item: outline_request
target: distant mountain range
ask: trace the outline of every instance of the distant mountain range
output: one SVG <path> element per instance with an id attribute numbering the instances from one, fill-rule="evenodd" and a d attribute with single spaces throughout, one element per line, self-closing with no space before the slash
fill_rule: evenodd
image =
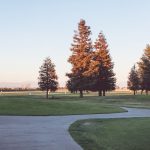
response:
<path id="1" fill-rule="evenodd" d="M 37 82 L 31 82 L 25 81 L 27 82 L 0 82 L 0 88 L 37 88 L 38 86 Z"/>

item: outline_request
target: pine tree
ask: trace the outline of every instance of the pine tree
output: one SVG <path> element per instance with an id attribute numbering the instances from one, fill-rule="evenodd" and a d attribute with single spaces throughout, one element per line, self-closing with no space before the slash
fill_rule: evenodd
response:
<path id="1" fill-rule="evenodd" d="M 73 78 L 69 78 L 71 79 L 67 81 L 66 86 L 68 90 L 72 93 L 78 92 L 77 91 L 74 79 Z"/>
<path id="2" fill-rule="evenodd" d="M 104 33 L 100 33 L 94 45 L 95 51 L 93 51 L 92 56 L 92 60 L 88 71 L 90 75 L 91 73 L 92 79 L 92 85 L 91 89 L 99 92 L 99 96 L 101 96 L 103 92 L 103 96 L 105 96 L 105 92 L 110 90 L 114 90 L 115 88 L 115 81 L 116 83 L 115 75 L 113 71 L 113 65 L 109 52 L 108 48 L 108 44 L 107 43 L 104 35 L 102 34 Z"/>
<path id="3" fill-rule="evenodd" d="M 135 96 L 136 91 L 139 90 L 139 78 L 138 71 L 136 69 L 135 64 L 131 69 L 131 71 L 130 71 L 127 83 L 128 89 L 132 90 L 134 93 Z"/>
<path id="4" fill-rule="evenodd" d="M 43 90 L 46 90 L 46 97 L 48 100 L 48 92 L 49 90 L 53 91 L 57 91 L 56 90 L 58 86 L 57 77 L 55 69 L 55 65 L 52 63 L 50 58 L 48 56 L 44 61 L 41 67 L 40 68 L 39 75 L 39 79 L 38 77 L 39 81 L 38 83 L 39 87 Z"/>
<path id="5" fill-rule="evenodd" d="M 92 50 L 92 44 L 91 40 L 89 36 L 91 35 L 90 27 L 86 25 L 86 24 L 85 20 L 81 19 L 78 25 L 78 29 L 79 30 L 75 31 L 75 34 L 73 38 L 73 43 L 71 46 L 72 55 L 69 58 L 68 62 L 70 62 L 72 66 L 72 68 L 71 73 L 67 74 L 67 76 L 71 79 L 73 79 L 72 82 L 76 89 L 80 91 L 80 97 L 83 97 L 83 90 L 86 90 L 88 85 L 88 76 L 87 78 L 84 74 L 89 67 L 90 63 L 90 54 Z"/>
<path id="6" fill-rule="evenodd" d="M 146 94 L 148 94 L 148 92 L 150 89 L 150 45 L 148 44 L 145 49 L 144 52 L 144 53 L 139 63 L 138 62 L 139 68 L 140 78 L 141 84 L 140 82 L 141 88 L 141 89 L 146 91 Z"/>

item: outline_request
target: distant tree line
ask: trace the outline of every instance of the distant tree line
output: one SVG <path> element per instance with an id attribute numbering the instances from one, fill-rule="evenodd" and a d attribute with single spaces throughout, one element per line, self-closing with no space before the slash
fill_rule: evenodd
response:
<path id="1" fill-rule="evenodd" d="M 94 44 L 93 45 L 92 41 L 90 37 L 91 33 L 90 27 L 86 25 L 86 24 L 85 20 L 81 19 L 78 25 L 78 30 L 76 30 L 74 35 L 73 38 L 73 42 L 71 46 L 72 55 L 69 57 L 68 62 L 71 63 L 72 67 L 71 72 L 66 74 L 69 78 L 68 82 L 67 83 L 67 88 L 72 92 L 79 91 L 80 93 L 80 97 L 83 97 L 83 91 L 87 90 L 94 91 L 98 91 L 100 97 L 101 95 L 105 96 L 105 92 L 107 91 L 114 90 L 116 81 L 115 75 L 113 71 L 113 67 L 114 65 L 112 61 L 110 56 L 107 42 L 103 33 L 101 31 L 99 34 Z"/>
<path id="2" fill-rule="evenodd" d="M 41 89 L 38 88 L 0 88 L 0 92 L 9 92 L 22 91 L 36 91 Z"/>
<path id="3" fill-rule="evenodd" d="M 139 62 L 137 62 L 137 67 L 134 65 L 131 69 L 131 70 L 129 74 L 127 85 L 128 85 L 128 89 L 132 90 L 134 92 L 134 96 L 138 90 L 141 90 L 141 94 L 142 94 L 144 90 L 145 91 L 147 96 L 148 94 L 149 89 L 150 91 L 150 46 L 148 43 L 145 49 L 144 48 L 144 53 L 141 58 Z"/>

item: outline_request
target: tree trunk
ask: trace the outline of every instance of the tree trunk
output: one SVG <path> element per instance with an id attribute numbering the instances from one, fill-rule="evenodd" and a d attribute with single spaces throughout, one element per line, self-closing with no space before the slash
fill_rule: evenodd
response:
<path id="1" fill-rule="evenodd" d="M 103 96 L 105 96 L 105 90 L 103 90 Z"/>
<path id="2" fill-rule="evenodd" d="M 83 92 L 84 91 L 80 90 L 80 98 L 83 98 Z"/>
<path id="3" fill-rule="evenodd" d="M 48 88 L 46 91 L 46 99 L 48 99 Z"/>
<path id="4" fill-rule="evenodd" d="M 136 92 L 134 89 L 134 96 Z"/>
<path id="5" fill-rule="evenodd" d="M 146 90 L 146 95 L 148 95 L 148 90 Z"/>
<path id="6" fill-rule="evenodd" d="M 137 89 L 136 91 L 136 95 L 138 93 Z"/>
<path id="7" fill-rule="evenodd" d="M 102 96 L 102 91 L 100 89 L 98 92 L 98 96 Z"/>
<path id="8" fill-rule="evenodd" d="M 143 90 L 141 90 L 141 96 L 143 94 Z"/>

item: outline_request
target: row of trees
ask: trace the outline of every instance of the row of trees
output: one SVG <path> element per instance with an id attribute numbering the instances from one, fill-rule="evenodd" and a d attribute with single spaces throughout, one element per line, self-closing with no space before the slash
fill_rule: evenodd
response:
<path id="1" fill-rule="evenodd" d="M 80 97 L 83 97 L 83 92 L 84 90 L 97 91 L 99 92 L 99 96 L 103 95 L 104 97 L 106 91 L 115 89 L 115 85 L 116 81 L 114 72 L 113 71 L 113 64 L 109 53 L 107 41 L 106 41 L 105 37 L 102 32 L 100 33 L 99 34 L 94 44 L 93 45 L 92 41 L 90 37 L 91 33 L 90 27 L 86 25 L 86 24 L 85 20 L 80 20 L 79 24 L 78 25 L 78 30 L 76 30 L 73 39 L 73 43 L 71 44 L 71 48 L 72 54 L 69 58 L 68 61 L 72 66 L 71 73 L 66 73 L 69 78 L 69 79 L 67 83 L 67 88 L 71 91 L 79 91 L 80 93 Z"/>
<path id="2" fill-rule="evenodd" d="M 83 91 L 98 91 L 99 96 L 105 96 L 105 92 L 115 89 L 116 80 L 115 75 L 113 71 L 113 67 L 114 65 L 112 61 L 109 53 L 108 46 L 106 39 L 102 32 L 99 33 L 98 37 L 93 44 L 90 37 L 91 33 L 90 27 L 86 25 L 85 20 L 80 20 L 78 27 L 73 37 L 73 42 L 71 46 L 72 55 L 69 57 L 68 61 L 72 66 L 71 72 L 66 74 L 69 78 L 66 85 L 68 89 L 72 92 L 80 91 L 80 97 L 83 97 Z M 150 45 L 147 45 L 144 51 L 143 55 L 138 63 L 138 68 L 135 67 L 135 64 L 131 69 L 129 75 L 127 84 L 129 89 L 134 91 L 134 96 L 137 90 L 141 90 L 142 92 L 145 90 L 147 95 L 150 88 Z M 48 94 L 49 90 L 54 91 L 58 88 L 57 75 L 56 76 L 55 66 L 52 62 L 48 56 L 44 61 L 40 68 L 39 75 L 39 83 L 38 81 L 39 86 L 42 90 L 46 90 L 46 98 L 48 98 Z"/>
<path id="3" fill-rule="evenodd" d="M 127 84 L 129 89 L 134 91 L 134 95 L 135 95 L 137 90 L 141 90 L 141 95 L 144 90 L 145 90 L 147 95 L 148 95 L 148 91 L 150 90 L 150 45 L 148 44 L 144 50 L 144 53 L 141 58 L 139 62 L 137 62 L 137 68 L 135 65 L 132 67 L 130 72 L 129 75 Z"/>
<path id="4" fill-rule="evenodd" d="M 88 90 L 94 91 L 98 91 L 99 92 L 99 96 L 105 96 L 106 91 L 115 89 L 115 85 L 116 81 L 114 72 L 113 71 L 113 63 L 112 63 L 108 48 L 108 45 L 104 36 L 103 33 L 99 33 L 98 37 L 94 44 L 93 45 L 90 37 L 91 33 L 90 27 L 86 25 L 86 24 L 85 20 L 80 20 L 77 31 L 75 31 L 75 34 L 73 38 L 73 42 L 71 46 L 72 55 L 69 57 L 68 62 L 70 62 L 72 66 L 71 73 L 69 73 L 65 74 L 69 77 L 69 79 L 66 86 L 71 92 L 78 91 L 80 92 L 80 97 L 83 97 L 83 91 Z M 54 91 L 56 90 L 58 86 L 57 77 L 55 69 L 55 65 L 52 63 L 50 58 L 45 58 L 44 62 L 40 68 L 39 75 L 39 83 L 38 81 L 39 86 L 42 90 L 46 90 L 46 98 L 48 98 L 48 94 L 49 90 Z"/>

